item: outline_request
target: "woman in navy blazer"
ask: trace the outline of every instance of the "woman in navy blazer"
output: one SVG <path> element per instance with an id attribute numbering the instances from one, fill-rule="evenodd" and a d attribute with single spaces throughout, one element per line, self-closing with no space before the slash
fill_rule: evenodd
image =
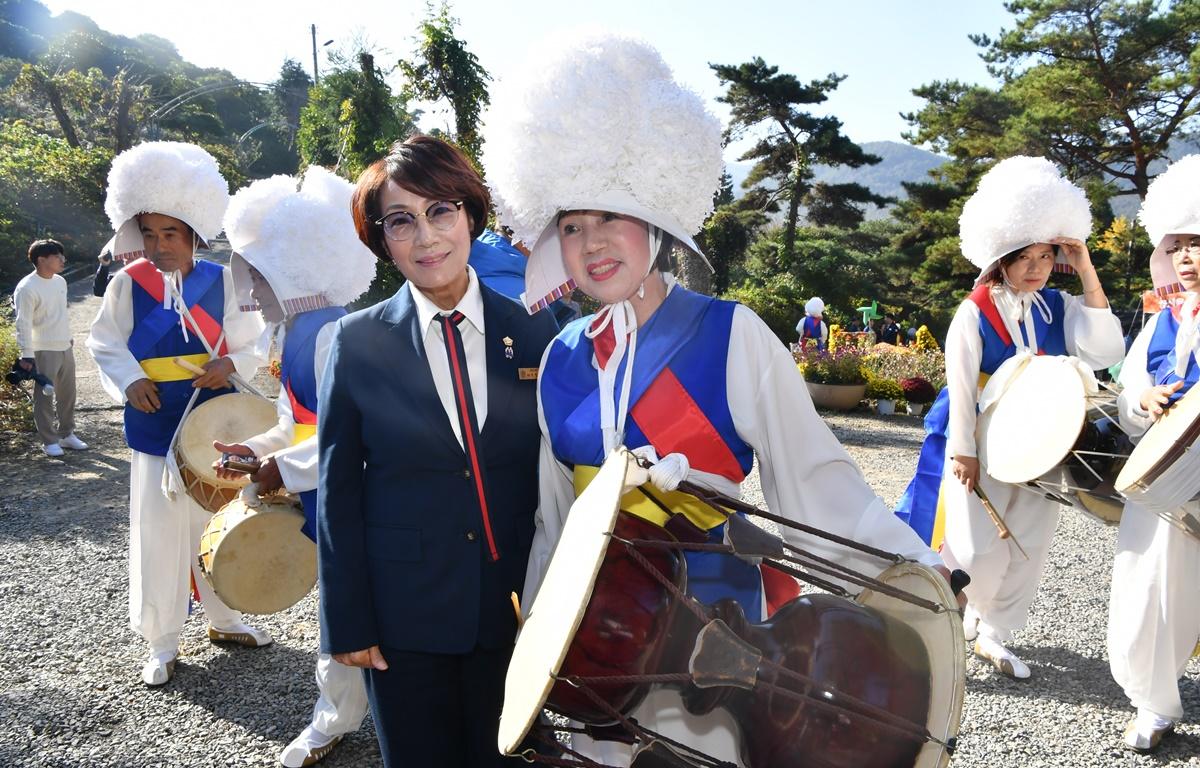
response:
<path id="1" fill-rule="evenodd" d="M 506 670 L 517 628 L 511 594 L 521 594 L 537 504 L 536 471 L 540 436 L 536 412 L 536 373 L 542 353 L 558 329 L 544 313 L 530 317 L 519 304 L 483 286 L 467 263 L 472 241 L 483 229 L 490 202 L 485 186 L 464 156 L 450 145 L 428 136 L 394 144 L 389 155 L 363 171 L 354 196 L 353 214 L 360 238 L 383 260 L 394 263 L 408 281 L 392 298 L 340 320 L 333 340 L 320 397 L 318 531 L 322 647 L 340 662 L 363 668 L 385 765 L 487 766 L 507 764 L 495 747 Z"/>

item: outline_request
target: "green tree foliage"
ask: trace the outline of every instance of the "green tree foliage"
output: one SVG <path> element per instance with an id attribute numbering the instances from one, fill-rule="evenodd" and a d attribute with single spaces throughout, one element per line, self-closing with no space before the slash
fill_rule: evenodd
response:
<path id="1" fill-rule="evenodd" d="M 426 17 L 419 27 L 413 60 L 399 60 L 399 68 L 407 80 L 406 98 L 448 102 L 454 114 L 455 128 L 454 140 L 477 164 L 482 144 L 478 131 L 481 112 L 490 102 L 487 85 L 491 78 L 473 53 L 467 50 L 465 42 L 454 35 L 457 22 L 450 14 L 448 3 L 444 2 L 438 7 L 428 3 Z"/>
<path id="2" fill-rule="evenodd" d="M 879 162 L 879 158 L 869 154 L 841 133 L 841 122 L 835 117 L 817 117 L 803 108 L 822 103 L 845 77 L 834 74 L 803 84 L 794 75 L 780 74 L 777 67 L 767 65 L 763 59 L 758 57 L 739 65 L 709 64 L 727 91 L 719 100 L 730 105 L 731 119 L 725 135 L 728 142 L 753 133 L 763 134 L 739 159 L 756 161 L 743 186 L 752 191 L 747 203 L 769 212 L 777 211 L 780 200 L 787 204 L 782 250 L 788 259 L 792 255 L 801 205 L 811 206 L 819 223 L 857 224 L 864 216 L 858 205 L 867 202 L 884 205 L 889 201 L 856 184 L 835 185 L 813 184 L 815 165 L 859 167 Z"/>
<path id="3" fill-rule="evenodd" d="M 308 102 L 301 112 L 298 140 L 302 162 L 336 168 L 348 178 L 353 179 L 369 164 L 385 154 L 392 143 L 405 138 L 415 130 L 415 115 L 407 112 L 405 98 L 393 96 L 371 54 L 361 51 L 357 58 L 358 68 L 339 68 L 325 75 L 320 83 L 311 89 Z"/>

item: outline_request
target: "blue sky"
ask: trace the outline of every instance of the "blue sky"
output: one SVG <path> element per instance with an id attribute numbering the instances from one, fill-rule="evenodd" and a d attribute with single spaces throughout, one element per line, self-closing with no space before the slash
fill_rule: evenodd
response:
<path id="1" fill-rule="evenodd" d="M 822 109 L 841 118 L 847 134 L 856 141 L 900 140 L 906 125 L 898 114 L 921 106 L 910 89 L 935 79 L 991 82 L 968 33 L 994 34 L 1013 23 L 999 0 L 744 0 L 737 2 L 658 0 L 611 0 L 602 4 L 554 2 L 546 0 L 454 0 L 451 11 L 460 21 L 459 34 L 493 77 L 500 78 L 542 37 L 572 26 L 595 24 L 636 33 L 659 47 L 678 78 L 708 98 L 714 112 L 724 119 L 728 112 L 714 100 L 722 92 L 707 63 L 737 64 L 756 55 L 805 81 L 834 72 L 849 76 Z M 415 23 L 425 12 L 424 2 L 297 0 L 285 3 L 274 0 L 154 0 L 44 0 L 54 13 L 69 9 L 91 16 L 103 29 L 130 36 L 150 32 L 172 41 L 184 57 L 201 66 L 222 66 L 242 78 L 258 82 L 273 80 L 284 57 L 293 57 L 311 69 L 310 23 L 317 24 L 318 44 L 333 38 L 332 48 L 352 49 L 356 40 L 368 41 L 381 65 L 411 53 Z M 427 126 L 447 119 L 434 108 L 426 119 Z"/>

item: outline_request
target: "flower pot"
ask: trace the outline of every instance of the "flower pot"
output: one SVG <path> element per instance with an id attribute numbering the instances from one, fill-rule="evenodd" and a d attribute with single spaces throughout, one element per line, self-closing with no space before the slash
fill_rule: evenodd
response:
<path id="1" fill-rule="evenodd" d="M 922 403 L 907 403 L 906 408 L 907 414 L 911 416 L 921 416 L 924 412 L 926 405 Z"/>
<path id="2" fill-rule="evenodd" d="M 805 382 L 814 405 L 834 410 L 850 410 L 856 407 L 865 395 L 866 384 L 848 385 L 816 384 L 817 383 Z"/>
<path id="3" fill-rule="evenodd" d="M 895 401 L 888 399 L 880 399 L 876 401 L 876 406 L 877 412 L 881 415 L 893 415 L 895 412 Z"/>

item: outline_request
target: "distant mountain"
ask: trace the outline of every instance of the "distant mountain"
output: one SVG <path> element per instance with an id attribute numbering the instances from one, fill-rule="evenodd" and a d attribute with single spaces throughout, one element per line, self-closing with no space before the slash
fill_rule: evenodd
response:
<path id="1" fill-rule="evenodd" d="M 843 167 L 818 166 L 815 175 L 816 181 L 835 184 L 846 183 L 856 183 L 863 184 L 876 194 L 901 199 L 906 195 L 900 183 L 927 180 L 929 172 L 945 162 L 945 158 L 910 144 L 890 141 L 864 142 L 861 147 L 867 152 L 881 157 L 880 163 L 855 169 Z M 727 165 L 727 169 L 734 182 L 735 196 L 741 196 L 744 192 L 741 185 L 754 163 L 750 162 L 735 162 Z M 884 209 L 873 207 L 868 213 L 868 218 L 877 218 L 884 215 Z"/>

